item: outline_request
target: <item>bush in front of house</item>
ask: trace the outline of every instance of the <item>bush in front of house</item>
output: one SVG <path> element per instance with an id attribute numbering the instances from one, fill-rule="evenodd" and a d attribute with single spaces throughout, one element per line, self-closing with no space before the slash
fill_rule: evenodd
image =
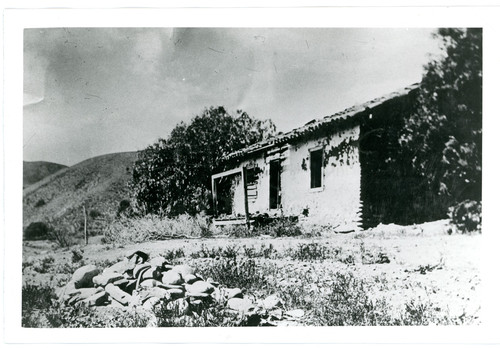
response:
<path id="1" fill-rule="evenodd" d="M 461 233 L 468 233 L 476 231 L 481 232 L 482 214 L 482 206 L 481 202 L 470 200 L 465 200 L 450 208 L 449 213 L 450 221 L 453 226 Z"/>
<path id="2" fill-rule="evenodd" d="M 46 223 L 42 222 L 32 222 L 24 231 L 24 239 L 27 240 L 36 240 L 47 239 L 49 236 L 49 227 Z"/>

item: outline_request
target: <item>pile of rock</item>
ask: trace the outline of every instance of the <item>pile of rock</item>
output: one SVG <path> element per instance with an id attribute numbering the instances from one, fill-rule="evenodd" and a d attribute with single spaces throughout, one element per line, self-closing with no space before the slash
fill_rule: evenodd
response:
<path id="1" fill-rule="evenodd" d="M 68 305 L 109 306 L 125 308 L 141 307 L 152 311 L 160 302 L 167 303 L 167 309 L 175 310 L 180 314 L 186 314 L 197 309 L 203 303 L 224 305 L 227 310 L 247 315 L 257 315 L 272 326 L 272 320 L 297 319 L 302 317 L 305 313 L 296 311 L 282 312 L 282 302 L 277 295 L 272 295 L 261 301 L 256 301 L 247 296 L 239 288 L 226 288 L 221 286 L 211 278 L 205 279 L 188 265 L 170 265 L 166 259 L 161 256 L 148 260 L 149 256 L 145 252 L 137 251 L 121 261 L 101 271 L 94 265 L 83 266 L 75 271 L 69 283 L 58 291 L 59 300 Z"/>

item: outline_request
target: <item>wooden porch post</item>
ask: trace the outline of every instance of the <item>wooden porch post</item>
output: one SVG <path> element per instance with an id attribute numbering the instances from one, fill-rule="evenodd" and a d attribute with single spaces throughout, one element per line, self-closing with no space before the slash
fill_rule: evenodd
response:
<path id="1" fill-rule="evenodd" d="M 214 215 L 215 217 L 218 215 L 217 210 L 217 191 L 216 184 L 214 176 L 212 176 L 212 194 L 214 211 Z"/>
<path id="2" fill-rule="evenodd" d="M 246 167 L 243 166 L 241 169 L 243 191 L 244 197 L 244 201 L 245 219 L 247 227 L 248 228 L 250 228 L 249 209 L 248 206 L 248 202 L 247 183 L 247 178 Z"/>

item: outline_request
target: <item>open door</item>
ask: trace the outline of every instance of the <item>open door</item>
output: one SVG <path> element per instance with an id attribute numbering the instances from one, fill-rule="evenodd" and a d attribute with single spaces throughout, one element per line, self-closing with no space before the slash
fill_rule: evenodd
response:
<path id="1" fill-rule="evenodd" d="M 281 164 L 279 159 L 270 161 L 270 209 L 278 209 L 281 204 Z"/>

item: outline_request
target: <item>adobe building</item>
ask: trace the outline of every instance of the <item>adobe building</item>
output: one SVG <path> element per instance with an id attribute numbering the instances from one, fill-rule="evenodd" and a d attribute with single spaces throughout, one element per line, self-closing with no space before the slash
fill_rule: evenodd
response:
<path id="1" fill-rule="evenodd" d="M 406 119 L 415 108 L 418 83 L 401 90 L 321 119 L 313 120 L 301 127 L 229 154 L 224 159 L 224 171 L 212 175 L 212 190 L 215 214 L 214 223 L 220 225 L 250 222 L 257 215 L 297 217 L 312 223 L 333 226 L 339 231 L 352 231 L 376 225 L 381 222 L 406 224 L 424 221 L 433 199 L 424 189 L 423 180 L 412 173 L 410 161 L 403 161 L 396 156 L 400 132 Z"/>

